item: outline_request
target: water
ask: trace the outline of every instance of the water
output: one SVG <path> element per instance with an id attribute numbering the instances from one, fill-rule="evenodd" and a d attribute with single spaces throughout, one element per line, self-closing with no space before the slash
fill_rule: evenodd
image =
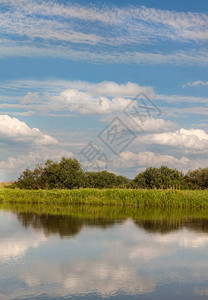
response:
<path id="1" fill-rule="evenodd" d="M 64 216 L 64 209 L 52 216 L 47 210 L 34 209 L 13 207 L 0 209 L 0 299 L 116 299 L 208 299 L 208 216 L 207 212 L 177 212 L 152 210 L 138 211 L 129 208 L 128 211 L 114 208 L 69 208 Z"/>

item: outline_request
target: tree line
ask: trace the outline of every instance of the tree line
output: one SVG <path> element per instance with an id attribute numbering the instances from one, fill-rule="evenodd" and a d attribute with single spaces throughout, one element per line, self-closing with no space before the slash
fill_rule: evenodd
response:
<path id="1" fill-rule="evenodd" d="M 62 158 L 60 162 L 48 160 L 43 164 L 39 164 L 32 170 L 28 169 L 24 170 L 17 180 L 14 183 L 14 187 L 17 187 L 21 189 L 63 189 L 86 188 L 133 188 L 156 189 L 208 189 L 208 168 L 200 168 L 195 170 L 191 170 L 184 174 L 176 169 L 173 169 L 166 166 L 161 166 L 160 168 L 152 167 L 147 168 L 146 170 L 140 173 L 133 179 L 129 179 L 124 176 L 114 174 L 105 170 L 97 172 L 85 172 L 76 158 Z"/>

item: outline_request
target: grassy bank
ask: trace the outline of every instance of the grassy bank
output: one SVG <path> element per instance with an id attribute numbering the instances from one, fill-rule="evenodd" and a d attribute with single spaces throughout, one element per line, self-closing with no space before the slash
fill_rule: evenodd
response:
<path id="1" fill-rule="evenodd" d="M 4 189 L 0 189 L 0 201 L 3 203 L 20 203 L 37 204 L 54 205 L 68 205 L 72 204 L 87 205 L 120 205 L 124 206 L 153 207 L 208 207 L 208 190 L 204 190 L 200 191 L 196 190 L 188 190 L 184 191 L 174 190 L 142 190 L 114 189 L 88 189 L 66 190 L 23 190 L 3 188 Z"/>
<path id="2" fill-rule="evenodd" d="M 0 189 L 4 188 L 8 188 L 12 186 L 13 182 L 0 182 Z"/>

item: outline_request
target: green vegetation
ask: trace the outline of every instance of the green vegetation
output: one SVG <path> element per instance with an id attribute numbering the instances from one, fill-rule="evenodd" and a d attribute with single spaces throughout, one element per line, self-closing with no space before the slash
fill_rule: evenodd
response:
<path id="1" fill-rule="evenodd" d="M 146 207 L 144 206 L 153 207 L 208 207 L 208 190 L 199 191 L 195 190 L 161 190 L 127 189 L 83 189 L 61 190 L 31 190 L 9 189 L 0 189 L 0 202 L 19 203 L 44 204 L 47 205 L 49 204 L 53 206 L 63 204 L 63 205 L 76 204 L 83 205 L 81 204 L 94 205 L 112 205 L 133 206 Z"/>
<path id="2" fill-rule="evenodd" d="M 62 158 L 60 162 L 54 162 L 49 160 L 43 165 L 38 165 L 33 171 L 26 169 L 12 186 L 13 189 L 9 188 L 2 185 L 0 191 L 0 201 L 3 203 L 26 203 L 50 205 L 69 205 L 74 204 L 131 206 L 146 207 L 208 207 L 208 169 L 201 169 L 190 171 L 185 175 L 175 169 L 171 169 L 165 166 L 158 168 L 148 168 L 143 172 L 137 175 L 134 180 L 105 171 L 95 172 L 84 172 L 80 164 L 76 159 L 68 158 Z"/>
<path id="3" fill-rule="evenodd" d="M 152 167 L 148 168 L 143 172 L 139 174 L 135 177 L 134 181 L 137 187 L 141 188 L 158 189 L 165 189 L 173 187 L 177 188 L 184 187 L 185 183 L 184 180 L 184 176 L 182 173 L 175 169 L 171 169 L 166 166 L 162 166 L 159 168 L 154 168 Z"/>
<path id="4" fill-rule="evenodd" d="M 18 219 L 25 228 L 32 227 L 38 230 L 43 229 L 45 234 L 48 235 L 58 234 L 62 237 L 69 237 L 77 234 L 84 225 L 91 226 L 97 226 L 105 228 L 124 221 L 131 218 L 136 226 L 138 226 L 149 232 L 157 232 L 166 233 L 184 227 L 200 232 L 208 232 L 208 210 L 192 208 L 155 208 L 143 207 L 137 208 L 130 206 L 96 206 L 90 205 L 86 206 L 78 205 L 72 205 L 66 206 L 60 205 L 50 206 L 52 205 L 36 204 L 32 205 L 25 203 L 0 203 L 0 209 L 8 210 L 16 214 Z"/>
<path id="5" fill-rule="evenodd" d="M 126 188 L 135 189 L 139 188 L 146 189 L 204 189 L 208 189 L 208 168 L 199 169 L 190 171 L 185 175 L 176 169 L 172 169 L 162 165 L 160 168 L 154 168 L 152 167 L 148 168 L 143 172 L 139 174 L 132 180 L 120 175 L 119 176 L 107 171 L 93 172 L 84 172 L 79 162 L 74 158 L 62 158 L 60 162 L 54 162 L 49 160 L 44 164 L 38 164 L 34 170 L 25 169 L 13 186 L 22 189 L 60 189 L 95 188 L 103 189 L 104 188 Z"/>
<path id="6" fill-rule="evenodd" d="M 14 184 L 14 187 L 17 187 L 21 189 L 71 189 L 84 187 L 97 188 L 102 188 L 125 187 L 130 186 L 130 180 L 123 176 L 117 176 L 113 173 L 105 171 L 95 172 L 86 172 L 82 169 L 80 163 L 76 159 L 68 158 L 62 158 L 60 162 L 54 162 L 50 160 L 46 161 L 45 165 L 39 165 L 32 171 L 28 169 L 25 170 Z"/>
<path id="7" fill-rule="evenodd" d="M 9 188 L 13 187 L 13 182 L 0 182 L 0 189 L 5 188 Z"/>

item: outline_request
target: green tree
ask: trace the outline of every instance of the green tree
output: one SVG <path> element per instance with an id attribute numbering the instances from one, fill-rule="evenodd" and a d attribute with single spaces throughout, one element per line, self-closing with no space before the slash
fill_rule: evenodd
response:
<path id="1" fill-rule="evenodd" d="M 46 161 L 45 165 L 37 165 L 33 171 L 26 169 L 20 176 L 15 184 L 17 187 L 22 188 L 29 189 L 58 188 L 62 189 L 64 188 L 68 189 L 77 188 L 83 186 L 84 172 L 79 162 L 74 158 L 62 158 L 60 162 L 54 162 L 50 160 Z"/>
<path id="2" fill-rule="evenodd" d="M 200 169 L 192 170 L 188 171 L 188 172 L 185 177 L 185 180 L 187 184 L 190 189 L 207 189 L 208 187 L 208 168 L 198 168 Z"/>
<path id="3" fill-rule="evenodd" d="M 112 173 L 105 170 L 104 171 L 96 172 L 86 172 L 85 177 L 85 187 L 100 188 L 111 188 L 116 187 L 117 181 L 117 176 L 113 173 Z"/>
<path id="4" fill-rule="evenodd" d="M 162 166 L 159 168 L 155 168 L 151 167 L 147 168 L 144 172 L 140 173 L 135 177 L 134 181 L 137 187 L 142 188 L 146 188 L 151 189 L 155 188 L 160 189 L 165 189 L 173 187 L 177 187 L 179 188 L 182 184 L 183 179 L 184 175 L 176 169 L 172 169 L 167 167 L 168 166 Z"/>

